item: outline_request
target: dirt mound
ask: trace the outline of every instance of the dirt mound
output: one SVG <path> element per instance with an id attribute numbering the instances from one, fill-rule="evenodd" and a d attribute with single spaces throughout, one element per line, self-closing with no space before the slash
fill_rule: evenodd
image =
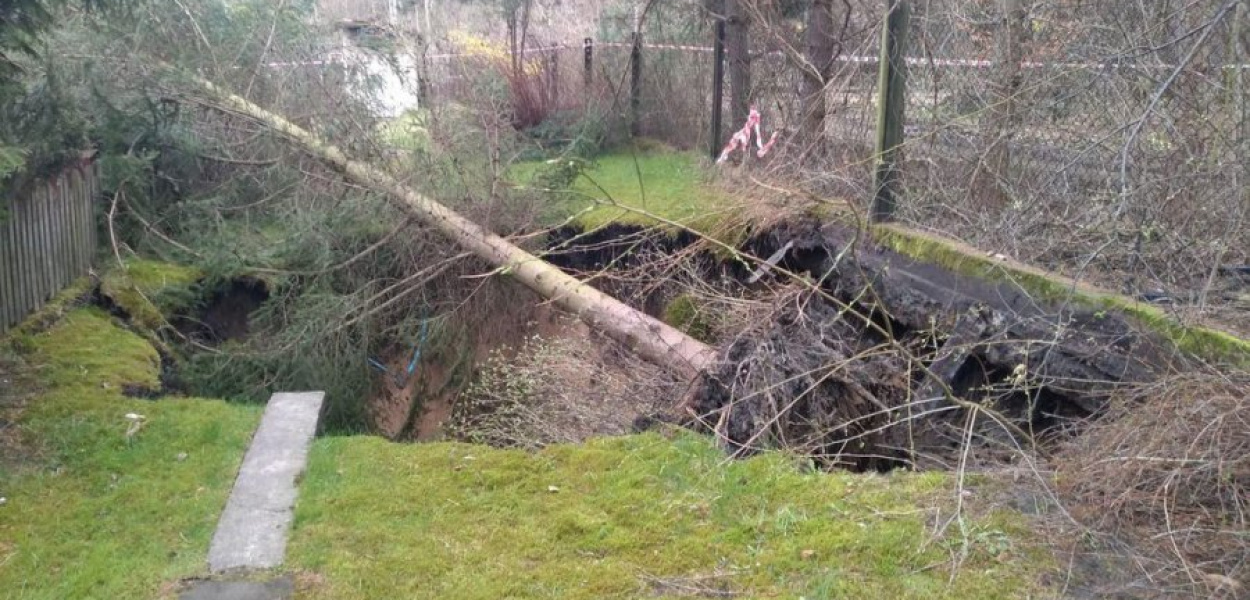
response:
<path id="1" fill-rule="evenodd" d="M 686 407 L 696 425 L 713 431 L 737 454 L 772 446 L 791 447 L 833 466 L 879 470 L 903 464 L 947 469 L 960 460 L 967 441 L 977 441 L 979 459 L 1005 460 L 1020 446 L 1063 434 L 1079 420 L 1105 411 L 1112 393 L 1124 386 L 1153 382 L 1178 359 L 1150 335 L 1139 333 L 1122 317 L 1113 313 L 1084 311 L 1034 298 L 1019 287 L 965 276 L 879 248 L 836 226 L 817 227 L 800 223 L 773 231 L 771 248 L 790 243 L 795 250 L 783 264 L 820 285 L 791 284 L 790 293 L 778 297 L 773 315 L 729 345 Z"/>

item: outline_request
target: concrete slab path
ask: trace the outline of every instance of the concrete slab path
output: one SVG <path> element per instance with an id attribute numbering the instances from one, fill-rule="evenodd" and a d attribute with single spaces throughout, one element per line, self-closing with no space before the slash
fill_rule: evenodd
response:
<path id="1" fill-rule="evenodd" d="M 238 581 L 205 581 L 197 583 L 194 587 L 180 595 L 180 600 L 288 600 L 293 597 L 294 589 L 292 582 L 289 578 L 280 578 L 275 580 L 266 582 Z"/>
<path id="2" fill-rule="evenodd" d="M 276 393 L 270 399 L 256 433 L 246 454 L 234 486 L 211 543 L 208 558 L 210 572 L 214 574 L 239 570 L 261 570 L 280 566 L 283 561 L 297 493 L 297 479 L 306 466 L 308 451 L 316 432 L 325 392 L 304 392 L 300 393 Z"/>

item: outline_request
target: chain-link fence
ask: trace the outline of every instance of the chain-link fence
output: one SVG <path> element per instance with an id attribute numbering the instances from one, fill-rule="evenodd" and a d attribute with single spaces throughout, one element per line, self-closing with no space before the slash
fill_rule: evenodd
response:
<path id="1" fill-rule="evenodd" d="M 1250 16 L 1231 0 L 1206 0 L 1167 10 L 1141 4 L 1090 7 L 1069 3 L 932 1 L 914 5 L 908 44 L 908 80 L 903 173 L 907 190 L 899 218 L 917 227 L 943 232 L 987 249 L 1131 293 L 1178 304 L 1221 305 L 1245 316 L 1246 291 L 1235 275 L 1250 258 L 1245 183 L 1247 164 L 1247 39 L 1239 23 Z M 545 107 L 530 116 L 514 115 L 520 126 L 533 126 L 549 113 L 591 115 L 681 148 L 704 152 L 716 145 L 710 140 L 713 60 L 709 19 L 693 27 L 643 27 L 638 84 L 634 82 L 632 38 L 592 40 L 589 61 L 583 39 L 527 50 L 522 70 L 529 93 Z M 883 7 L 856 3 L 825 79 L 825 112 L 821 136 L 804 131 L 803 40 L 759 25 L 753 30 L 751 101 L 761 109 L 764 133 L 780 130 L 782 145 L 765 161 L 754 162 L 745 168 L 773 171 L 817 192 L 865 204 L 870 194 L 877 115 L 878 44 Z M 431 61 L 433 86 L 452 100 L 457 81 L 481 71 L 482 60 L 458 55 Z M 730 82 L 725 82 L 723 144 L 746 117 L 729 113 Z"/>
<path id="2" fill-rule="evenodd" d="M 1100 7 L 1076 18 L 1063 18 L 1069 3 L 1034 7 L 1014 15 L 991 11 L 978 14 L 956 2 L 916 15 L 908 110 L 910 203 L 904 217 L 917 225 L 936 227 L 1032 262 L 1078 274 L 1094 266 L 1104 282 L 1136 294 L 1181 296 L 1178 301 L 1237 300 L 1219 268 L 1246 262 L 1250 239 L 1244 227 L 1248 207 L 1244 190 L 1246 135 L 1245 39 L 1237 32 L 1235 3 L 1201 2 L 1169 10 Z"/>

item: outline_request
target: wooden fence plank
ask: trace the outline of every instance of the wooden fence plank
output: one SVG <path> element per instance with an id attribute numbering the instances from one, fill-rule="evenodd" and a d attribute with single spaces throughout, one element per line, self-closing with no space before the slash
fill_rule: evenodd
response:
<path id="1" fill-rule="evenodd" d="M 94 217 L 94 201 L 99 189 L 98 168 L 92 164 L 67 168 L 58 175 L 36 183 L 9 199 L 9 216 L 0 226 L 0 333 L 5 332 L 36 310 L 76 278 L 86 274 L 90 268 L 96 247 L 97 235 Z"/>
<path id="2" fill-rule="evenodd" d="M 95 248 L 94 241 L 94 229 L 93 208 L 97 193 L 98 180 L 95 176 L 95 166 L 90 166 L 85 171 L 85 189 L 80 202 L 77 205 L 77 233 L 75 237 L 77 243 L 78 265 L 79 272 L 85 272 L 90 269 Z"/>
<path id="3" fill-rule="evenodd" d="M 19 226 L 19 259 L 15 266 L 15 271 L 19 278 L 19 288 L 21 295 L 21 300 L 18 306 L 21 313 L 25 314 L 29 312 L 33 304 L 34 292 L 34 283 L 31 271 L 27 266 L 31 264 L 32 248 L 34 241 L 33 229 L 30 225 L 33 221 L 32 201 L 33 195 L 26 195 L 17 199 Z"/>
<path id="4" fill-rule="evenodd" d="M 55 224 L 57 231 L 55 247 L 55 261 L 57 272 L 57 291 L 69 283 L 71 271 L 70 256 L 67 250 L 68 236 L 72 230 L 68 226 L 67 212 L 66 208 L 72 200 L 72 195 L 74 191 L 73 170 L 64 175 L 60 187 L 60 193 L 56 208 L 56 215 Z"/>
<path id="5" fill-rule="evenodd" d="M 96 224 L 96 207 L 95 200 L 101 196 L 101 179 L 99 173 L 99 166 L 94 164 L 90 167 L 92 168 L 90 203 L 87 208 L 89 220 L 90 248 L 87 253 L 88 258 L 94 258 L 95 249 L 99 247 L 99 239 L 98 241 L 99 230 Z"/>
<path id="6" fill-rule="evenodd" d="M 83 257 L 85 247 L 89 244 L 90 236 L 86 230 L 86 220 L 83 214 L 83 205 L 91 207 L 91 179 L 88 171 L 84 170 L 83 177 L 83 189 L 74 200 L 74 205 L 70 207 L 70 213 L 73 217 L 74 223 L 74 235 L 69 236 L 74 242 L 74 272 L 85 272 L 91 265 Z"/>
<path id="7" fill-rule="evenodd" d="M 38 240 L 36 248 L 34 268 L 37 276 L 37 285 L 35 301 L 32 312 L 40 309 L 45 301 L 47 291 L 51 286 L 49 279 L 50 264 L 48 257 L 48 250 L 50 233 L 48 227 L 50 219 L 48 212 L 52 188 L 45 184 L 43 184 L 37 197 L 35 226 Z"/>
<path id="8" fill-rule="evenodd" d="M 31 306 L 35 304 L 35 277 L 30 268 L 31 258 L 34 254 L 35 238 L 35 229 L 31 225 L 34 220 L 34 194 L 17 198 L 17 205 L 20 209 L 18 213 L 21 217 L 21 244 L 20 248 L 21 258 L 16 264 L 17 276 L 21 277 L 21 313 L 30 312 Z"/>
<path id="9" fill-rule="evenodd" d="M 80 233 L 77 224 L 75 208 L 81 200 L 81 196 L 85 193 L 85 180 L 80 171 L 75 170 L 74 185 L 70 188 L 74 191 L 67 199 L 65 206 L 65 225 L 67 233 L 64 238 L 65 242 L 64 249 L 65 263 L 68 267 L 68 277 L 65 284 L 67 284 L 82 271 L 78 260 L 77 241 Z"/>
<path id="10" fill-rule="evenodd" d="M 58 179 L 48 186 L 46 199 L 44 228 L 45 232 L 45 252 L 42 260 L 46 268 L 45 279 L 45 286 L 42 296 L 44 303 L 60 289 L 57 277 L 56 252 L 55 252 L 57 233 L 56 212 L 55 208 L 60 199 L 62 187 Z"/>
<path id="11" fill-rule="evenodd" d="M 60 249 L 63 239 L 64 224 L 62 218 L 61 210 L 67 199 L 68 177 L 64 174 L 60 174 L 51 190 L 49 208 L 48 228 L 50 232 L 48 254 L 50 267 L 49 272 L 51 284 L 48 289 L 46 295 L 50 296 L 55 294 L 64 284 L 62 278 L 62 253 Z"/>
<path id="12" fill-rule="evenodd" d="M 69 250 L 70 244 L 70 237 L 74 232 L 69 219 L 70 212 L 69 207 L 75 200 L 75 195 L 81 191 L 81 185 L 76 176 L 77 170 L 76 168 L 69 171 L 62 186 L 61 200 L 58 205 L 58 217 L 56 221 L 60 232 L 57 241 L 58 290 L 65 287 L 77 273 L 73 269 L 72 254 Z"/>
<path id="13" fill-rule="evenodd" d="M 10 206 L 11 200 L 5 197 L 2 201 L 6 213 L 3 222 L 0 222 L 0 332 L 5 331 L 11 324 L 16 312 L 15 285 L 11 276 L 11 266 L 15 261 L 13 257 L 13 239 L 14 234 L 12 213 Z"/>

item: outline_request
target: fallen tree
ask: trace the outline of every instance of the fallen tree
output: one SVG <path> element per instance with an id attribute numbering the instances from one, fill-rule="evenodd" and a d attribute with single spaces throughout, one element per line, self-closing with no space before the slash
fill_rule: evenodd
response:
<path id="1" fill-rule="evenodd" d="M 736 454 L 785 445 L 824 459 L 825 464 L 884 469 L 899 465 L 950 466 L 943 458 L 971 435 L 971 427 L 962 427 L 962 414 L 1009 412 L 991 428 L 977 427 L 979 436 L 1009 447 L 1049 426 L 1102 413 L 1111 391 L 1125 382 L 1146 383 L 1168 368 L 1171 357 L 1150 335 L 1138 335 L 1123 316 L 1096 314 L 1046 302 L 1010 285 L 963 275 L 897 255 L 833 224 L 799 223 L 775 232 L 772 247 L 749 248 L 755 256 L 766 256 L 785 246 L 797 257 L 782 265 L 792 279 L 809 276 L 802 293 L 817 302 L 797 301 L 798 311 L 781 311 L 727 346 L 723 353 L 604 293 L 412 189 L 376 167 L 348 158 L 341 150 L 285 119 L 202 79 L 196 82 L 216 100 L 210 107 L 255 120 L 359 184 L 385 195 L 391 202 L 513 278 L 655 364 L 696 384 L 681 407 L 698 425 L 714 432 Z"/>
<path id="2" fill-rule="evenodd" d="M 715 359 L 716 352 L 705 344 L 666 324 L 603 293 L 437 202 L 415 191 L 387 173 L 371 165 L 351 159 L 339 149 L 281 116 L 267 110 L 202 78 L 192 77 L 193 81 L 219 103 L 210 107 L 250 118 L 286 138 L 304 151 L 328 164 L 356 183 L 382 193 L 393 203 L 497 268 L 499 273 L 506 274 L 625 345 L 647 360 L 680 376 L 693 379 Z"/>

